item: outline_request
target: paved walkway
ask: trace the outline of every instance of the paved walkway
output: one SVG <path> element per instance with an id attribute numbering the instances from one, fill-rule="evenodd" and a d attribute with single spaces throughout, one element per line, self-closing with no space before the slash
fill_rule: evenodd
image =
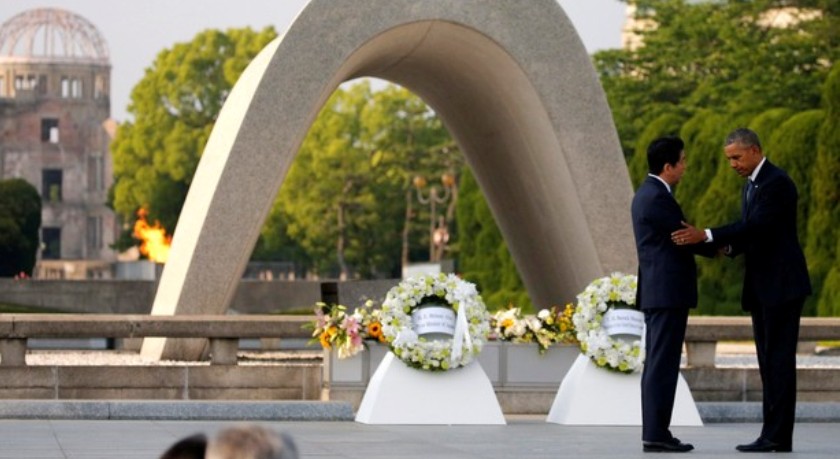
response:
<path id="1" fill-rule="evenodd" d="M 643 454 L 639 439 L 640 429 L 636 427 L 573 427 L 545 423 L 541 417 L 510 417 L 506 426 L 376 426 L 345 422 L 265 422 L 261 424 L 290 433 L 296 439 L 303 458 L 332 459 L 345 458 L 456 459 L 629 458 L 651 458 L 682 457 L 688 459 L 760 458 L 768 455 L 745 455 L 734 450 L 734 444 L 753 440 L 761 426 L 754 424 L 708 424 L 704 427 L 675 428 L 673 433 L 685 441 L 692 442 L 697 449 L 689 454 Z M 155 459 L 170 445 L 182 437 L 200 432 L 210 435 L 231 423 L 218 421 L 91 421 L 69 420 L 0 420 L 0 458 L 29 459 L 100 459 L 104 458 Z M 840 423 L 801 423 L 796 426 L 794 453 L 786 456 L 792 458 L 837 458 Z"/>

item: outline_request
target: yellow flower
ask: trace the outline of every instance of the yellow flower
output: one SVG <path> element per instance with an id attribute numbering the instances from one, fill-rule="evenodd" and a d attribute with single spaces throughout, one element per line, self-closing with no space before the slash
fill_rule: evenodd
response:
<path id="1" fill-rule="evenodd" d="M 508 318 L 504 320 L 503 320 L 501 325 L 503 326 L 501 327 L 507 328 L 511 327 L 515 324 L 514 323 L 513 319 L 509 318 Z"/>
<path id="2" fill-rule="evenodd" d="M 326 349 L 331 349 L 328 333 L 326 332 L 320 334 L 319 339 L 321 346 Z"/>
<path id="3" fill-rule="evenodd" d="M 335 325 L 331 326 L 327 329 L 326 333 L 328 333 L 330 338 L 335 337 L 338 332 L 338 329 Z"/>
<path id="4" fill-rule="evenodd" d="M 368 325 L 367 330 L 369 336 L 373 338 L 378 339 L 382 336 L 382 328 L 380 322 L 373 322 Z"/>

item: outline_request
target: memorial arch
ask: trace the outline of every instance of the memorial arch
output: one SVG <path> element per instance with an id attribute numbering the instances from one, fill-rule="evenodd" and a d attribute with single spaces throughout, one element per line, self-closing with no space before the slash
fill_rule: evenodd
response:
<path id="1" fill-rule="evenodd" d="M 362 76 L 377 77 L 400 84 L 423 98 L 438 114 L 463 151 L 487 199 L 535 305 L 546 306 L 570 301 L 594 278 L 614 270 L 635 271 L 636 263 L 629 212 L 632 188 L 605 96 L 586 51 L 570 21 L 555 0 L 530 0 L 524 3 L 505 0 L 361 0 L 351 1 L 311 0 L 287 31 L 270 44 L 250 64 L 228 97 L 206 146 L 186 200 L 154 303 L 153 314 L 222 314 L 232 298 L 264 220 L 303 139 L 323 104 L 340 83 Z M 198 359 L 203 348 L 200 343 L 146 339 L 144 357 Z"/>

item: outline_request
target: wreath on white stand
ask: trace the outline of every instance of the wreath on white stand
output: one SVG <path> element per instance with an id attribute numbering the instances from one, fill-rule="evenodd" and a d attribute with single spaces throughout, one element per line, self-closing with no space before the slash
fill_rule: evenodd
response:
<path id="1" fill-rule="evenodd" d="M 423 275 L 406 279 L 390 290 L 382 304 L 381 316 L 382 334 L 394 355 L 411 367 L 431 371 L 444 371 L 467 365 L 479 354 L 490 333 L 489 314 L 474 284 L 465 281 L 452 274 Z M 420 307 L 429 304 L 437 304 L 444 307 L 450 307 L 456 314 L 454 330 L 451 339 L 431 339 L 418 335 L 414 328 L 412 313 Z"/>
<path id="2" fill-rule="evenodd" d="M 584 291 L 577 296 L 577 305 L 572 319 L 575 327 L 582 352 L 589 357 L 597 366 L 624 373 L 632 373 L 642 368 L 645 357 L 644 347 L 641 340 L 634 340 L 630 342 L 610 336 L 606 327 L 602 326 L 605 317 L 611 311 L 617 309 L 631 309 L 635 304 L 637 281 L 636 275 L 625 275 L 621 273 L 614 273 L 609 276 L 597 279 L 588 285 Z"/>

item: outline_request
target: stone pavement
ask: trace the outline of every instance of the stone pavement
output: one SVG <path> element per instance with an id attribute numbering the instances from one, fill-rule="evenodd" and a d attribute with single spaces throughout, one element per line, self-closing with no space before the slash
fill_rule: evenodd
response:
<path id="1" fill-rule="evenodd" d="M 713 458 L 720 459 L 746 457 L 733 449 L 735 444 L 754 440 L 761 426 L 753 423 L 708 424 L 704 427 L 686 427 L 673 429 L 676 436 L 695 445 L 696 450 L 686 455 L 642 453 L 638 427 L 576 427 L 545 423 L 543 417 L 509 417 L 507 426 L 384 426 L 358 424 L 350 421 L 260 422 L 265 426 L 290 433 L 296 439 L 302 458 L 332 459 L 345 458 L 379 459 L 384 458 L 416 459 L 423 458 L 460 459 L 624 458 L 652 458 L 683 457 L 687 459 Z M 233 421 L 89 420 L 26 420 L 4 419 L 0 421 L 0 458 L 29 459 L 99 459 L 103 458 L 154 459 L 178 439 L 199 432 L 211 435 Z M 800 423 L 796 426 L 794 453 L 784 457 L 821 458 L 837 458 L 840 423 Z M 767 457 L 757 454 L 745 456 L 750 458 Z"/>

